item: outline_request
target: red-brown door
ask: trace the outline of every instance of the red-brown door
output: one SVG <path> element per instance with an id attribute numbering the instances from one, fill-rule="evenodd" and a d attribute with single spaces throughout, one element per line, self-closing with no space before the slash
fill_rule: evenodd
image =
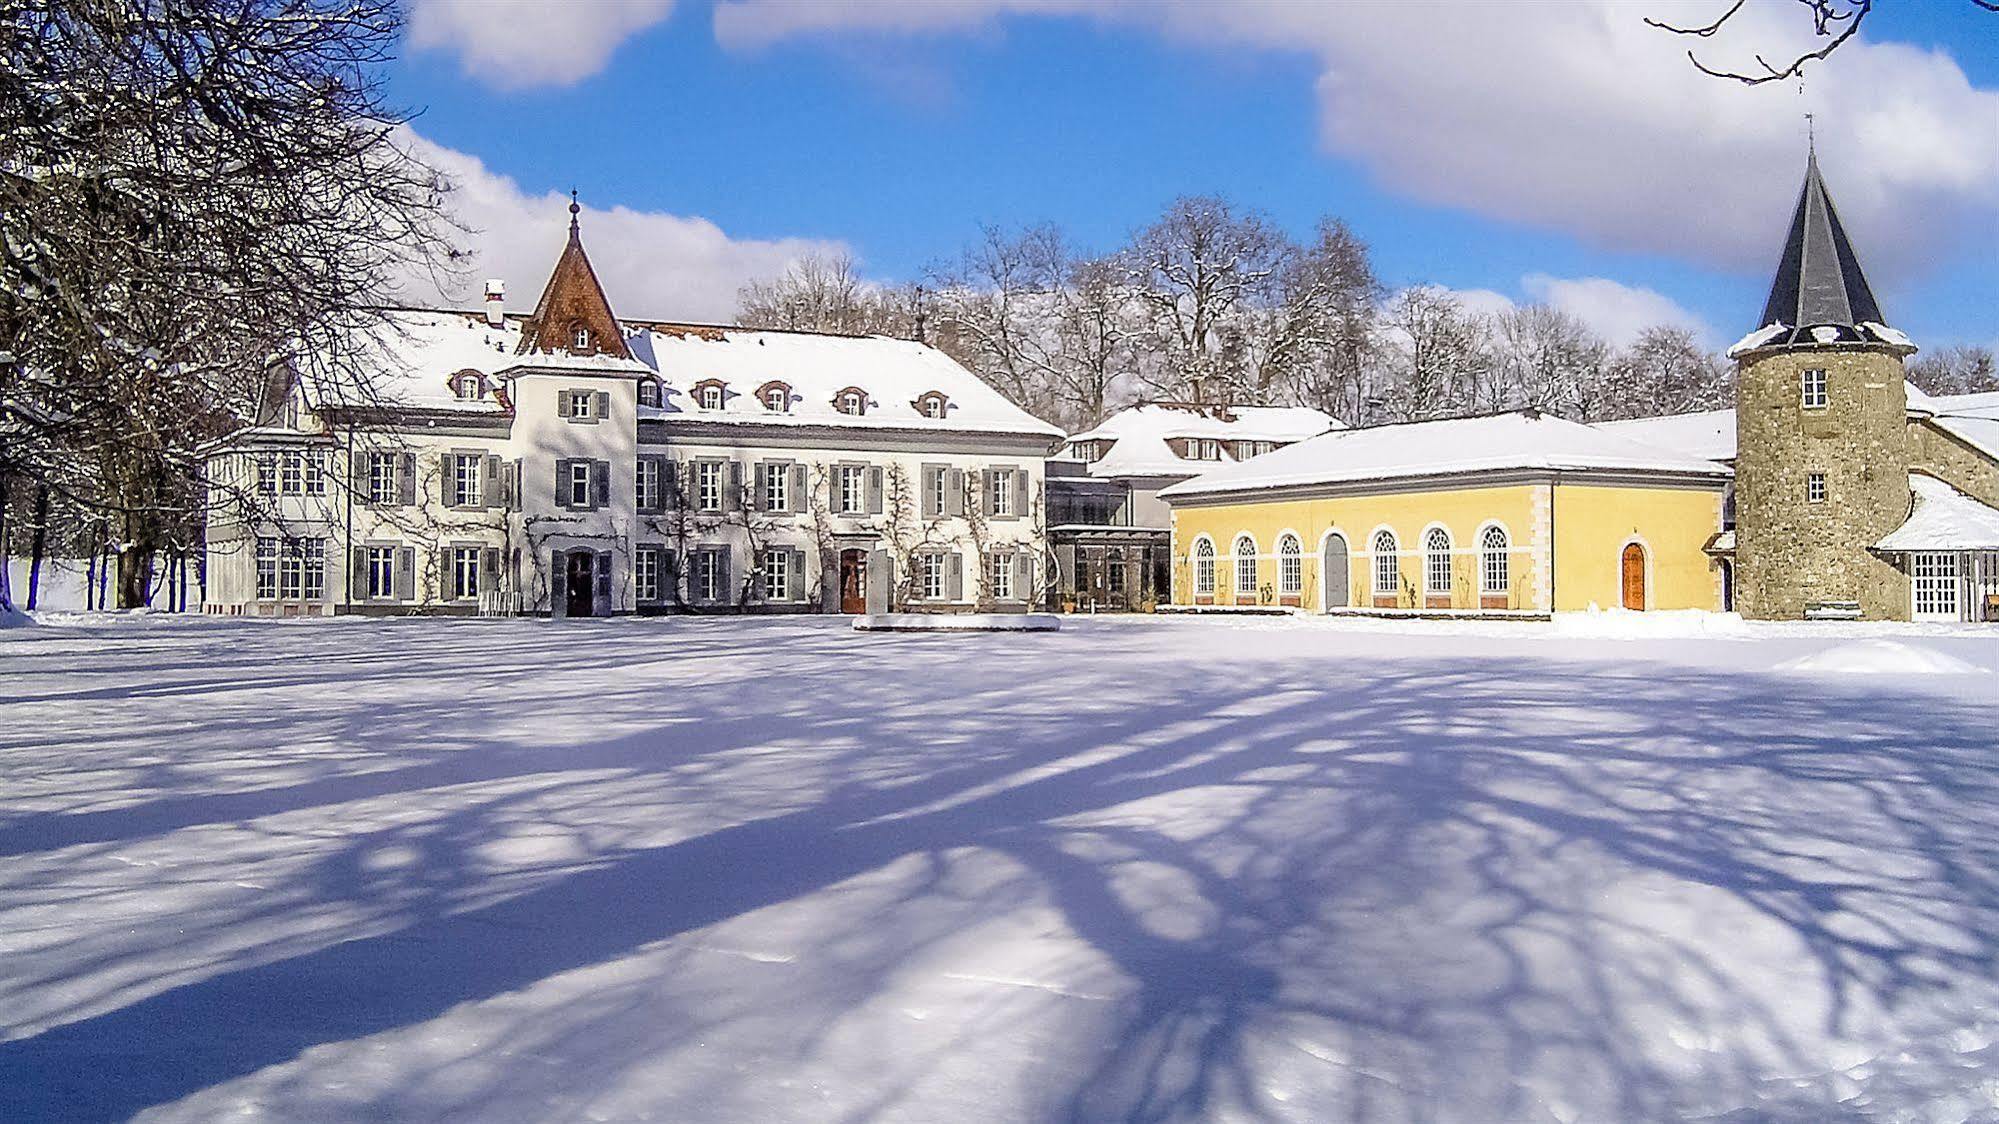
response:
<path id="1" fill-rule="evenodd" d="M 860 614 L 866 612 L 866 552 L 859 550 L 846 550 L 840 554 L 840 612 L 848 614 Z"/>
<path id="2" fill-rule="evenodd" d="M 1622 603 L 1624 608 L 1630 610 L 1642 610 L 1646 608 L 1645 571 L 1645 556 L 1643 548 L 1636 542 L 1625 546 L 1622 555 Z"/>

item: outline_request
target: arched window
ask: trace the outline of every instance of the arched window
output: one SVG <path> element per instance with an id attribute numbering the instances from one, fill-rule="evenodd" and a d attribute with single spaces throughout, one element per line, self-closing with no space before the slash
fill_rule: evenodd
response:
<path id="1" fill-rule="evenodd" d="M 477 371 L 467 369 L 454 378 L 453 389 L 455 396 L 461 399 L 476 399 L 483 396 L 483 378 Z"/>
<path id="2" fill-rule="evenodd" d="M 1502 595 L 1507 593 L 1510 587 L 1510 564 L 1508 536 L 1504 528 L 1496 525 L 1492 525 L 1485 528 L 1481 536 L 1481 593 L 1491 595 Z"/>
<path id="3" fill-rule="evenodd" d="M 1246 535 L 1237 538 L 1234 546 L 1235 566 L 1235 592 L 1241 595 L 1254 595 L 1257 589 L 1257 549 L 1254 540 Z"/>
<path id="4" fill-rule="evenodd" d="M 1426 593 L 1433 595 L 1449 595 L 1452 583 L 1451 540 L 1448 531 L 1441 527 L 1432 527 L 1425 533 L 1425 579 Z"/>
<path id="5" fill-rule="evenodd" d="M 931 391 L 919 396 L 914 403 L 920 414 L 927 418 L 940 420 L 946 417 L 948 401 L 941 392 Z"/>
<path id="6" fill-rule="evenodd" d="M 865 392 L 856 387 L 849 387 L 838 392 L 834 399 L 835 407 L 840 413 L 857 416 L 864 414 L 867 406 L 867 396 Z"/>
<path id="7" fill-rule="evenodd" d="M 648 407 L 659 407 L 661 403 L 660 387 L 657 379 L 645 378 L 638 383 L 637 393 L 638 405 Z"/>
<path id="8" fill-rule="evenodd" d="M 785 413 L 789 411 L 791 391 L 789 386 L 781 382 L 771 381 L 760 387 L 757 393 L 758 400 L 769 411 L 775 413 Z"/>
<path id="9" fill-rule="evenodd" d="M 1294 596 L 1302 595 L 1302 546 L 1297 537 L 1287 533 L 1281 537 L 1278 544 L 1279 566 L 1279 591 L 1281 595 Z"/>
<path id="10" fill-rule="evenodd" d="M 708 410 L 718 410 L 722 408 L 724 403 L 724 389 L 719 383 L 706 383 L 697 388 L 697 401 L 700 408 Z"/>
<path id="11" fill-rule="evenodd" d="M 1374 583 L 1374 592 L 1379 595 L 1393 595 L 1399 591 L 1398 546 L 1395 535 L 1386 528 L 1375 533 L 1372 540 Z"/>
<path id="12" fill-rule="evenodd" d="M 1194 572 L 1195 591 L 1198 595 L 1210 596 L 1215 592 L 1216 562 L 1215 548 L 1213 542 L 1204 537 L 1196 541 L 1194 552 L 1195 561 Z"/>

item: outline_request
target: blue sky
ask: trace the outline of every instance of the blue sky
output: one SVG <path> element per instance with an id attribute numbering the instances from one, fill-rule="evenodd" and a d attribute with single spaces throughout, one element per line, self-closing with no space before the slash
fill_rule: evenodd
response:
<path id="1" fill-rule="evenodd" d="M 1662 190 L 1644 155 L 1606 147 L 1593 191 L 1562 173 L 1537 198 L 1532 173 L 1507 165 L 1507 150 L 1585 152 L 1612 134 L 1673 168 L 1676 121 L 1643 109 L 1630 122 L 1585 121 L 1567 146 L 1560 74 L 1533 76 L 1547 94 L 1445 143 L 1435 137 L 1523 84 L 1503 68 L 1485 76 L 1411 48 L 1405 74 L 1389 61 L 1351 97 L 1327 87 L 1327 74 L 1351 73 L 1331 44 L 1289 46 L 1258 28 L 1208 34 L 1120 19 L 995 13 L 957 28 L 882 26 L 879 7 L 843 26 L 727 42 L 709 7 L 683 3 L 659 23 L 631 31 L 594 73 L 525 85 L 471 42 L 496 31 L 480 24 L 448 26 L 391 68 L 391 96 L 422 113 L 415 126 L 427 141 L 475 158 L 531 199 L 577 187 L 591 206 L 708 220 L 733 242 L 841 242 L 877 278 L 904 279 L 969 243 L 981 223 L 1057 222 L 1088 248 L 1112 248 L 1176 194 L 1218 191 L 1304 236 L 1319 215 L 1341 217 L 1369 241 L 1388 284 L 1436 283 L 1523 299 L 1542 294 L 1528 278 L 1601 278 L 1662 296 L 1703 324 L 1718 345 L 1753 327 L 1803 161 L 1803 97 L 1789 91 L 1694 90 L 1688 115 L 1745 115 L 1762 134 L 1754 175 L 1701 138 L 1681 140 L 1689 163 L 1710 166 L 1660 202 L 1635 196 Z M 1924 343 L 1999 341 L 1999 177 L 1985 178 L 1999 162 L 1999 18 L 1957 1 L 1886 5 L 1871 18 L 1869 46 L 1898 42 L 1939 54 L 1969 81 L 1968 96 L 1944 81 L 1933 112 L 1971 126 L 1922 150 L 1921 158 L 1947 167 L 1969 147 L 1973 171 L 1939 170 L 1944 203 L 1898 208 L 1898 162 L 1873 155 L 1857 110 L 1819 128 L 1828 174 L 1891 318 Z M 1822 120 L 1904 88 L 1887 59 L 1869 71 L 1856 50 L 1857 73 L 1820 108 Z M 1343 140 L 1328 122 L 1378 98 L 1407 123 L 1402 138 L 1378 122 L 1365 140 Z M 612 297 L 633 314 L 678 314 L 650 304 L 687 291 L 679 285 L 623 297 L 614 283 Z M 1401 141 L 1445 148 L 1421 170 L 1397 169 Z M 1654 33 L 1618 50 L 1651 49 L 1680 68 L 1679 43 Z M 1658 70 L 1661 104 L 1683 96 L 1677 75 Z M 1546 200 L 1579 191 L 1576 222 Z M 1450 145 L 1479 150 L 1457 177 Z M 470 9 L 475 22 L 505 17 L 498 3 Z M 1841 171 L 1854 170 L 1856 209 L 1842 190 Z M 588 3 L 557 19 L 592 20 Z M 1487 202 L 1478 182 L 1504 183 Z M 1393 58 L 1392 28 L 1378 45 Z"/>

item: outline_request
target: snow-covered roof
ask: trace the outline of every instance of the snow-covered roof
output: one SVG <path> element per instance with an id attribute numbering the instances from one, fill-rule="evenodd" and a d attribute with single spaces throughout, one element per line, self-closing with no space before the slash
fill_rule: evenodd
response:
<path id="1" fill-rule="evenodd" d="M 1166 498 L 1256 491 L 1270 488 L 1355 483 L 1388 479 L 1447 477 L 1504 471 L 1637 473 L 1726 479 L 1731 470 L 1711 460 L 1648 444 L 1599 428 L 1540 413 L 1521 412 L 1334 431 L 1238 464 L 1224 466 L 1161 490 Z"/>
<path id="2" fill-rule="evenodd" d="M 1999 549 L 1999 510 L 1977 500 L 1936 477 L 1920 473 L 1910 473 L 1908 482 L 1913 495 L 1913 507 L 1910 515 L 1898 528 L 1875 544 L 1875 549 L 1883 552 L 1970 550 Z"/>
<path id="3" fill-rule="evenodd" d="M 1062 431 L 1028 413 L 939 350 L 917 342 L 881 336 L 851 336 L 785 331 L 654 324 L 633 327 L 629 321 L 626 340 L 635 358 L 660 372 L 665 392 L 659 410 L 642 410 L 642 416 L 781 426 L 814 425 L 1019 434 L 1056 439 Z M 690 400 L 693 386 L 714 379 L 724 383 L 724 405 L 718 410 L 701 410 Z M 790 410 L 781 414 L 767 409 L 756 392 L 773 381 L 790 388 Z M 842 413 L 833 403 L 849 387 L 865 392 L 869 401 L 860 416 Z M 944 397 L 944 417 L 927 417 L 918 402 L 933 392 Z"/>
<path id="4" fill-rule="evenodd" d="M 474 413 L 498 413 L 504 408 L 490 396 L 465 400 L 454 395 L 450 376 L 468 369 L 493 377 L 512 368 L 569 369 L 593 373 L 657 373 L 662 383 L 662 407 L 641 409 L 642 418 L 684 419 L 778 426 L 827 425 L 866 429 L 907 429 L 1014 434 L 1057 439 L 1062 431 L 1028 414 L 940 351 L 909 340 L 626 320 L 622 325 L 632 361 L 606 355 L 518 354 L 523 320 L 509 315 L 499 327 L 491 326 L 483 312 L 409 310 L 393 312 L 370 342 L 383 400 L 401 407 Z M 724 383 L 725 399 L 720 410 L 700 410 L 690 401 L 693 386 L 711 379 Z M 791 391 L 791 410 L 782 414 L 768 410 L 755 392 L 770 382 L 784 383 Z M 866 392 L 869 402 L 861 415 L 843 414 L 832 405 L 837 393 L 852 387 Z M 944 418 L 925 417 L 915 402 L 929 391 L 944 395 Z"/>
<path id="5" fill-rule="evenodd" d="M 1713 461 L 1728 461 L 1734 458 L 1736 450 L 1736 432 L 1735 413 L 1731 408 L 1691 413 L 1596 423 L 1596 428 L 1628 438 L 1675 451 L 1690 456 Z"/>
<path id="6" fill-rule="evenodd" d="M 1068 442 L 1113 441 L 1105 455 L 1088 466 L 1093 476 L 1182 476 L 1196 473 L 1211 462 L 1193 461 L 1180 456 L 1167 444 L 1170 440 L 1192 438 L 1246 441 L 1296 442 L 1344 426 L 1339 420 L 1319 410 L 1305 407 L 1236 406 L 1221 408 L 1162 403 L 1134 405 L 1109 417 L 1093 428 L 1071 436 Z"/>
<path id="7" fill-rule="evenodd" d="M 1927 404 L 1933 424 L 1989 456 L 1999 460 L 1999 391 L 1972 394 L 1930 397 Z"/>

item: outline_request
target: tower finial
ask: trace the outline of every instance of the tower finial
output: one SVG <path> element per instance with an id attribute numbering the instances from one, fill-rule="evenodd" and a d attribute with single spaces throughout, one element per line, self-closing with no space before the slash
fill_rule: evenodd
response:
<path id="1" fill-rule="evenodd" d="M 1815 158 L 1815 115 L 1807 111 L 1804 115 L 1807 126 L 1808 138 L 1808 155 Z"/>
<path id="2" fill-rule="evenodd" d="M 571 193 L 572 201 L 568 208 L 571 215 L 570 226 L 571 235 L 575 236 L 579 233 L 578 220 L 580 209 L 577 190 L 572 188 Z"/>

